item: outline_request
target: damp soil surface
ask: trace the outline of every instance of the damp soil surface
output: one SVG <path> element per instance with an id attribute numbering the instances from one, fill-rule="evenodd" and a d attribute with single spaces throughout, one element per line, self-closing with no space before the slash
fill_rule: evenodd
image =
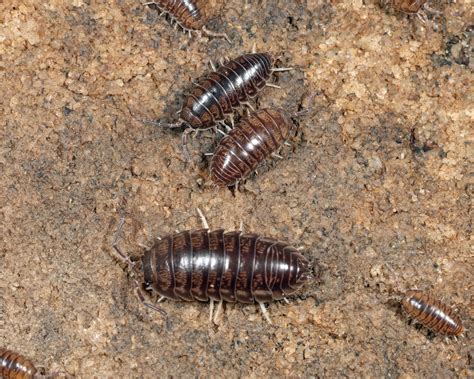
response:
<path id="1" fill-rule="evenodd" d="M 428 23 L 375 1 L 210 1 L 208 29 L 228 33 L 233 45 L 220 38 L 189 36 L 172 27 L 167 19 L 136 1 L 7 1 L 0 2 L 0 345 L 22 353 L 47 372 L 63 372 L 79 378 L 228 377 L 469 377 L 472 358 L 473 261 L 472 256 L 472 163 L 473 13 L 469 0 L 429 1 Z M 266 304 L 274 324 L 267 324 L 256 305 L 226 304 L 216 323 L 210 322 L 208 303 L 167 301 L 160 303 L 167 317 L 141 306 L 134 293 L 135 280 L 142 280 L 113 254 L 112 241 L 121 216 L 126 219 L 119 246 L 136 261 L 158 236 L 201 227 L 197 207 L 205 213 L 211 228 L 237 229 L 242 221 L 244 230 L 283 240 L 297 246 L 321 273 L 288 301 Z M 222 136 L 207 130 L 190 138 L 191 162 L 183 161 L 180 129 L 161 128 L 149 121 L 176 122 L 183 98 L 197 78 L 210 70 L 209 62 L 250 52 L 255 44 L 257 52 L 271 52 L 277 58 L 276 65 L 295 69 L 274 74 L 271 81 L 282 89 L 268 87 L 251 102 L 256 108 L 281 107 L 292 113 L 309 106 L 312 112 L 296 121 L 298 128 L 279 158 L 269 160 L 236 188 L 215 189 L 209 182 L 209 156 Z M 455 308 L 469 330 L 456 341 L 436 335 L 406 318 L 398 303 L 404 291 L 414 288 L 426 290 Z M 309 105 L 308 95 L 316 93 Z"/>

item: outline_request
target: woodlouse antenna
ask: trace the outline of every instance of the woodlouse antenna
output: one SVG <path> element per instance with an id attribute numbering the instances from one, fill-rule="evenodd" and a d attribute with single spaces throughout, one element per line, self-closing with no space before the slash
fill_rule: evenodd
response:
<path id="1" fill-rule="evenodd" d="M 212 31 L 206 28 L 206 26 L 204 26 L 203 25 L 202 30 L 206 35 L 213 37 L 224 38 L 226 39 L 228 43 L 232 45 L 232 43 L 230 39 L 226 33 L 220 33 Z"/>
<path id="2" fill-rule="evenodd" d="M 175 128 L 179 128 L 185 125 L 186 123 L 182 120 L 180 120 L 176 123 L 164 123 L 160 121 L 144 120 L 140 120 L 142 121 L 142 123 L 160 127 L 170 128 L 171 129 Z"/>
<path id="3" fill-rule="evenodd" d="M 303 117 L 309 114 L 314 109 L 313 104 L 314 98 L 322 92 L 318 91 L 313 91 L 310 95 L 308 101 L 308 107 L 301 110 L 293 114 L 292 115 L 293 118 L 298 118 Z"/>
<path id="4" fill-rule="evenodd" d="M 122 250 L 118 247 L 118 243 L 121 237 L 121 233 L 122 233 L 125 222 L 125 217 L 121 217 L 114 238 L 112 242 L 112 245 L 119 259 L 124 262 L 133 270 L 135 270 L 135 262 L 131 261 L 130 257 L 121 251 Z"/>

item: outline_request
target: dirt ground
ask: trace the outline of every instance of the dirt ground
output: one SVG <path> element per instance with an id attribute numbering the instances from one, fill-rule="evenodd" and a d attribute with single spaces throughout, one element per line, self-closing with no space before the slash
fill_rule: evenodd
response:
<path id="1" fill-rule="evenodd" d="M 46 2 L 5 0 L 0 3 L 0 177 L 0 317 L 0 345 L 22 353 L 48 372 L 65 372 L 80 378 L 236 377 L 467 377 L 473 374 L 472 330 L 456 341 L 444 339 L 408 320 L 399 307 L 400 294 L 411 287 L 427 290 L 457 309 L 467 328 L 473 330 L 472 179 L 473 62 L 472 51 L 474 17 L 470 0 L 430 1 L 430 7 L 441 12 L 434 25 L 380 6 L 377 1 L 229 1 L 213 4 L 208 29 L 228 32 L 233 44 L 218 38 L 192 38 L 172 28 L 165 19 L 136 1 L 51 0 Z M 134 276 L 112 253 L 111 244 L 121 214 L 127 218 L 120 247 L 137 260 L 157 236 L 201 226 L 195 207 L 202 208 L 213 228 L 236 229 L 242 220 L 244 229 L 304 247 L 304 254 L 322 269 L 320 281 L 312 281 L 288 304 L 277 302 L 267 305 L 274 324 L 268 325 L 255 305 L 227 304 L 217 326 L 208 321 L 208 303 L 163 302 L 168 318 L 141 306 L 133 292 Z M 297 69 L 273 76 L 282 89 L 266 88 L 254 102 L 258 107 L 279 106 L 293 112 L 307 105 L 307 94 L 317 90 L 311 115 L 301 120 L 291 148 L 283 150 L 284 160 L 269 160 L 236 191 L 208 187 L 209 156 L 218 140 L 212 132 L 202 132 L 189 143 L 194 167 L 182 161 L 180 130 L 169 131 L 145 121 L 158 119 L 173 122 L 192 81 L 209 70 L 209 62 L 250 52 L 255 43 L 258 51 L 269 51 L 278 56 L 277 66 Z"/>

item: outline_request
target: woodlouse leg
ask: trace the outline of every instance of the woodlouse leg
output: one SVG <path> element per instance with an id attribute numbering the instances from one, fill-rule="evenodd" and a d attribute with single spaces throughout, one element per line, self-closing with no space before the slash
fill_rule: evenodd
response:
<path id="1" fill-rule="evenodd" d="M 140 284 L 136 281 L 135 282 L 136 286 L 135 289 L 135 293 L 139 300 L 144 306 L 149 308 L 158 312 L 164 316 L 168 315 L 167 314 L 164 310 L 158 307 L 151 303 L 147 302 L 144 295 L 143 296 L 143 291 Z"/>
<path id="2" fill-rule="evenodd" d="M 285 140 L 284 145 L 291 147 L 291 144 L 286 141 Z"/>
<path id="3" fill-rule="evenodd" d="M 293 70 L 296 68 L 290 67 L 286 68 L 274 68 L 273 67 L 272 72 L 280 72 Z"/>
<path id="4" fill-rule="evenodd" d="M 284 300 L 286 304 L 290 304 L 290 302 L 287 298 L 283 298 L 283 300 Z"/>
<path id="5" fill-rule="evenodd" d="M 213 299 L 210 299 L 210 310 L 209 321 L 213 322 L 212 321 L 213 317 L 214 303 Z"/>
<path id="6" fill-rule="evenodd" d="M 222 310 L 223 300 L 220 300 L 217 307 L 216 311 L 214 315 L 213 321 L 216 325 L 217 323 L 217 321 L 218 317 Z"/>
<path id="7" fill-rule="evenodd" d="M 280 89 L 281 89 L 281 86 L 276 85 L 271 83 L 266 83 L 266 86 L 269 87 Z"/>
<path id="8" fill-rule="evenodd" d="M 276 153 L 272 153 L 271 156 L 278 159 L 282 159 L 284 158 Z"/>
<path id="9" fill-rule="evenodd" d="M 252 110 L 253 111 L 255 110 L 253 106 L 248 102 L 242 102 L 244 103 L 240 103 L 245 106 L 246 106 Z"/>
<path id="10" fill-rule="evenodd" d="M 227 134 L 223 131 L 219 129 L 217 129 L 217 132 L 222 134 L 223 136 L 227 136 Z"/>
<path id="11" fill-rule="evenodd" d="M 272 322 L 269 316 L 269 314 L 265 307 L 264 303 L 259 303 L 259 305 L 261 309 L 263 315 L 269 324 L 272 324 Z"/>
<path id="12" fill-rule="evenodd" d="M 197 211 L 201 219 L 204 229 L 210 229 L 207 221 L 202 211 L 198 208 L 196 208 Z"/>
<path id="13" fill-rule="evenodd" d="M 230 43 L 228 44 L 232 44 L 231 40 L 230 39 L 227 35 L 226 33 L 220 33 L 212 31 L 211 31 L 204 26 L 203 25 L 202 31 L 207 35 L 213 37 L 224 38 Z"/>
<path id="14" fill-rule="evenodd" d="M 209 62 L 211 67 L 213 71 L 217 71 L 217 68 L 216 67 L 212 61 L 211 59 Z"/>

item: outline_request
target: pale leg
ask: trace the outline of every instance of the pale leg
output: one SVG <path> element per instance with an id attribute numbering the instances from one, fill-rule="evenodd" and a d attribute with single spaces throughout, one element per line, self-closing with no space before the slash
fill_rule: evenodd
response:
<path id="1" fill-rule="evenodd" d="M 269 324 L 272 324 L 272 322 L 269 316 L 269 314 L 265 307 L 264 303 L 259 303 L 262 313 L 265 318 Z"/>
<path id="2" fill-rule="evenodd" d="M 217 320 L 219 316 L 220 312 L 221 313 L 223 302 L 223 300 L 220 300 L 218 304 L 218 306 L 216 312 L 214 316 L 213 322 L 216 324 L 217 324 Z"/>

